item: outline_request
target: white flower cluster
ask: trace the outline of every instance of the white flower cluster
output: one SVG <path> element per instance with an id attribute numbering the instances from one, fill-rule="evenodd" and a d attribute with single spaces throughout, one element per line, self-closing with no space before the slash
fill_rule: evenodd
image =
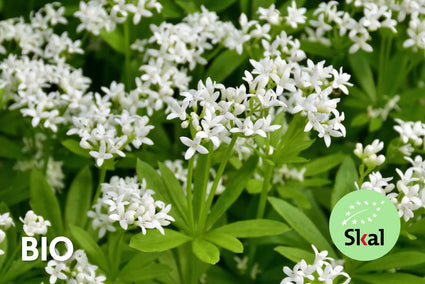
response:
<path id="1" fill-rule="evenodd" d="M 393 178 L 391 177 L 387 178 L 383 178 L 380 172 L 376 172 L 372 172 L 372 173 L 368 175 L 368 177 L 370 181 L 363 182 L 361 185 L 360 189 L 363 190 L 372 190 L 380 193 L 385 195 L 390 192 L 395 188 L 394 184 L 389 183 Z"/>
<path id="2" fill-rule="evenodd" d="M 295 265 L 292 269 L 286 266 L 283 268 L 283 272 L 288 276 L 282 280 L 280 284 L 293 283 L 304 283 L 304 281 L 310 281 L 317 280 L 323 283 L 332 283 L 337 277 L 342 276 L 346 278 L 343 284 L 349 283 L 351 279 L 347 273 L 343 271 L 343 265 L 342 267 L 343 260 L 335 260 L 331 257 L 327 257 L 328 253 L 326 250 L 319 252 L 313 244 L 312 247 L 315 253 L 315 259 L 313 264 L 308 264 L 304 259 Z"/>
<path id="3" fill-rule="evenodd" d="M 10 214 L 11 213 L 7 212 L 3 214 L 0 214 L 0 243 L 2 243 L 5 239 L 7 234 L 4 232 L 12 226 L 16 226 L 15 225 L 12 218 L 11 219 Z M 0 249 L 0 255 L 4 255 L 4 251 Z"/>
<path id="4" fill-rule="evenodd" d="M 39 235 L 43 235 L 47 234 L 48 226 L 51 226 L 51 223 L 47 220 L 43 220 L 45 219 L 41 216 L 37 215 L 31 210 L 30 210 L 26 212 L 25 218 L 19 217 L 20 220 L 23 224 L 23 229 L 26 235 L 30 236 Z"/>
<path id="5" fill-rule="evenodd" d="M 0 54 L 7 54 L 7 49 L 4 45 L 11 42 L 15 42 L 20 49 L 23 55 L 32 55 L 56 61 L 60 61 L 63 53 L 82 53 L 80 46 L 80 41 L 72 41 L 68 36 L 66 32 L 59 36 L 53 32 L 52 27 L 58 24 L 66 24 L 67 20 L 63 17 L 64 9 L 59 2 L 56 2 L 47 4 L 42 8 L 36 12 L 30 15 L 30 23 L 25 23 L 24 18 L 13 18 L 0 21 Z"/>
<path id="6" fill-rule="evenodd" d="M 381 154 L 378 157 L 377 153 L 382 150 L 384 146 L 384 142 L 377 140 L 379 139 L 375 139 L 372 143 L 373 144 L 367 145 L 363 150 L 363 145 L 360 143 L 356 143 L 356 149 L 354 150 L 354 154 L 360 159 L 361 159 L 363 164 L 364 164 L 369 168 L 373 168 L 383 164 L 385 161 L 385 156 Z"/>
<path id="7" fill-rule="evenodd" d="M 273 184 L 284 184 L 286 179 L 287 180 L 292 179 L 292 180 L 296 180 L 302 182 L 304 179 L 304 174 L 306 170 L 307 169 L 303 167 L 299 169 L 298 169 L 294 167 L 290 167 L 286 164 L 283 164 L 280 168 L 276 167 L 274 170 L 272 181 Z"/>
<path id="8" fill-rule="evenodd" d="M 383 178 L 379 172 L 370 174 L 369 176 L 370 182 L 366 182 L 361 185 L 360 189 L 365 189 L 377 191 L 387 196 L 394 204 L 397 207 L 400 218 L 403 217 L 406 222 L 415 216 L 413 212 L 425 207 L 425 163 L 421 156 L 416 156 L 414 160 L 409 157 L 405 157 L 412 165 L 403 173 L 400 169 L 396 169 L 397 174 L 400 176 L 400 180 L 397 181 L 396 185 L 388 183 L 393 178 Z M 395 187 L 398 192 L 391 192 Z"/>
<path id="9" fill-rule="evenodd" d="M 288 16 L 284 17 L 280 16 L 280 11 L 276 8 L 274 3 L 268 8 L 264 8 L 260 7 L 257 12 L 260 19 L 265 20 L 271 25 L 280 25 L 283 19 L 285 20 L 287 24 L 293 28 L 297 28 L 298 24 L 304 24 L 307 18 L 304 14 L 306 13 L 306 8 L 296 8 L 296 2 L 292 0 L 291 6 L 288 6 L 287 11 Z"/>
<path id="10" fill-rule="evenodd" d="M 174 89 L 187 90 L 190 79 L 187 73 L 187 68 L 193 70 L 197 64 L 205 65 L 208 61 L 202 56 L 206 51 L 210 50 L 220 42 L 228 49 L 236 49 L 239 54 L 242 53 L 243 44 L 251 38 L 246 31 L 237 29 L 231 22 L 224 22 L 219 20 L 217 14 L 209 11 L 203 6 L 202 11 L 191 14 L 182 19 L 182 21 L 176 24 L 162 22 L 159 26 L 151 25 L 150 28 L 153 34 L 148 41 L 137 40 L 132 46 L 132 48 L 144 53 L 144 64 L 140 65 L 140 69 L 143 73 L 141 77 L 136 79 L 139 93 L 146 97 L 145 105 L 149 114 L 155 110 L 159 110 L 168 102 L 168 98 L 174 94 Z M 145 47 L 149 42 L 149 48 Z"/>
<path id="11" fill-rule="evenodd" d="M 46 139 L 45 135 L 41 133 L 36 133 L 33 140 L 26 137 L 23 138 L 23 142 L 22 153 L 29 155 L 31 158 L 27 160 L 18 160 L 13 168 L 20 171 L 27 171 L 31 170 L 35 168 L 41 170 L 43 169 L 45 161 L 44 160 L 44 143 Z M 56 161 L 51 155 L 47 161 L 46 176 L 46 180 L 54 192 L 61 191 L 64 187 L 64 182 L 65 176 L 62 169 L 63 163 L 62 161 Z"/>
<path id="12" fill-rule="evenodd" d="M 420 121 L 413 122 L 411 121 L 405 122 L 400 119 L 395 119 L 398 125 L 394 126 L 394 129 L 399 133 L 401 141 L 405 144 L 400 147 L 400 151 L 406 156 L 410 156 L 416 148 L 420 150 L 425 149 L 425 124 Z"/>
<path id="13" fill-rule="evenodd" d="M 331 46 L 333 44 L 332 40 L 334 31 L 341 37 L 347 35 L 352 44 L 349 50 L 350 53 L 354 53 L 361 49 L 367 52 L 372 52 L 372 47 L 368 42 L 371 38 L 370 33 L 383 28 L 391 29 L 395 34 L 397 21 L 392 18 L 393 10 L 388 6 L 381 3 L 384 1 L 355 1 L 355 8 L 349 11 L 338 10 L 338 1 L 321 2 L 318 7 L 313 11 L 314 19 L 310 19 L 308 23 L 310 27 L 306 27 L 306 39 L 312 41 L 319 42 L 327 46 Z M 355 15 L 360 6 L 360 15 Z M 345 0 L 349 4 L 353 1 Z"/>
<path id="14" fill-rule="evenodd" d="M 115 227 L 111 225 L 117 221 L 123 230 L 127 230 L 130 226 L 135 225 L 141 228 L 143 234 L 146 234 L 146 229 L 157 229 L 164 235 L 163 227 L 168 225 L 175 219 L 168 214 L 171 209 L 171 204 L 166 205 L 161 201 L 153 199 L 154 191 L 146 188 L 146 182 L 138 183 L 137 177 L 131 177 L 121 178 L 117 176 L 113 176 L 109 183 L 103 183 L 101 189 L 102 195 L 93 206 L 93 211 L 88 211 L 88 216 L 94 219 L 92 225 L 94 229 L 99 229 L 99 237 L 105 236 L 106 231 L 115 231 Z"/>
<path id="15" fill-rule="evenodd" d="M 374 118 L 378 117 L 382 119 L 384 121 L 386 121 L 390 112 L 394 110 L 398 111 L 401 109 L 400 108 L 397 104 L 397 103 L 400 99 L 400 95 L 395 95 L 395 96 L 388 100 L 384 107 L 374 109 L 370 104 L 367 108 L 368 117 L 370 118 Z"/>
<path id="16" fill-rule="evenodd" d="M 87 2 L 80 0 L 79 10 L 73 14 L 82 22 L 78 25 L 77 30 L 79 32 L 86 30 L 98 36 L 103 28 L 104 29 L 109 32 L 115 30 L 117 24 L 123 23 L 128 19 L 129 14 L 133 14 L 133 22 L 136 26 L 140 21 L 142 17 L 151 17 L 154 9 L 158 12 L 161 12 L 162 6 L 157 0 L 140 0 L 136 1 L 120 0 L 106 1 L 108 0 L 91 0 Z"/>
<path id="17" fill-rule="evenodd" d="M 193 70 L 197 64 L 205 65 L 208 61 L 203 57 L 205 52 L 212 49 L 216 45 L 220 43 L 227 49 L 234 50 L 241 54 L 245 44 L 252 40 L 264 38 L 271 39 L 269 33 L 272 25 L 281 21 L 281 17 L 274 18 L 277 10 L 273 6 L 268 9 L 259 8 L 258 12 L 262 21 L 250 20 L 242 13 L 239 19 L 240 29 L 236 28 L 230 21 L 220 21 L 216 13 L 208 11 L 205 7 L 201 7 L 201 11 L 188 15 L 180 23 L 174 24 L 163 22 L 159 26 L 151 25 L 151 30 L 153 34 L 149 40 L 137 40 L 132 44 L 132 48 L 142 53 L 144 63 L 140 68 L 144 74 L 139 78 L 135 78 L 139 93 L 146 98 L 145 105 L 149 114 L 154 110 L 158 110 L 169 103 L 169 99 L 174 93 L 174 89 L 186 91 L 191 78 L 187 74 L 188 70 Z M 292 7 L 288 8 L 287 23 L 293 25 L 303 22 L 305 9 L 296 9 L 294 2 Z M 299 42 L 295 41 L 295 47 L 286 47 L 293 42 L 282 40 L 282 53 L 288 53 L 288 48 L 295 49 L 299 48 Z M 275 56 L 278 52 L 280 39 L 277 39 L 271 47 Z M 154 43 L 157 47 L 151 47 Z M 146 47 L 149 42 L 149 48 Z"/>
<path id="18" fill-rule="evenodd" d="M 79 100 L 88 87 L 90 80 L 82 75 L 82 71 L 74 69 L 66 63 L 46 63 L 41 59 L 31 59 L 25 55 L 19 58 L 11 54 L 4 61 L 0 62 L 0 81 L 4 82 L 5 97 L 4 100 L 11 100 L 13 103 L 9 106 L 9 110 L 20 109 L 22 115 L 31 118 L 31 122 L 33 127 L 40 125 L 55 132 L 58 130 L 58 125 L 68 123 L 73 109 L 64 110 L 71 100 Z"/>
<path id="19" fill-rule="evenodd" d="M 75 251 L 70 259 L 65 262 L 61 262 L 53 260 L 50 260 L 45 268 L 45 270 L 50 276 L 49 280 L 50 284 L 56 283 L 59 280 L 65 280 L 67 284 L 100 284 L 105 282 L 107 278 L 103 275 L 99 274 L 98 275 L 96 271 L 98 267 L 89 263 L 86 253 L 81 249 Z"/>
<path id="20" fill-rule="evenodd" d="M 425 50 L 425 42 L 423 39 L 425 35 L 425 2 L 422 0 L 387 0 L 383 1 L 365 0 L 346 0 L 347 4 L 353 2 L 355 7 L 377 7 L 377 9 L 369 9 L 369 13 L 367 15 L 365 9 L 365 17 L 366 15 L 371 23 L 377 17 L 378 11 L 386 11 L 393 14 L 396 20 L 390 20 L 393 22 L 393 26 L 401 27 L 403 22 L 408 22 L 408 27 L 406 31 L 407 38 L 402 45 L 406 48 L 413 48 L 413 50 L 421 49 Z"/>
<path id="21" fill-rule="evenodd" d="M 83 105 L 79 103 L 80 113 L 73 116 L 73 128 L 69 129 L 67 133 L 69 135 L 78 134 L 81 139 L 79 144 L 82 148 L 90 150 L 90 155 L 95 158 L 98 166 L 101 167 L 105 160 L 111 159 L 115 156 L 125 157 L 124 149 L 131 151 L 130 144 L 139 149 L 142 144 L 153 145 L 153 141 L 146 137 L 154 126 L 148 125 L 149 119 L 147 116 L 141 116 L 137 114 L 138 107 L 140 107 L 140 103 L 137 96 L 134 92 L 126 93 L 122 83 L 112 82 L 110 88 L 102 87 L 102 91 L 106 94 L 102 96 L 98 93 L 88 93 L 83 98 L 86 103 Z"/>

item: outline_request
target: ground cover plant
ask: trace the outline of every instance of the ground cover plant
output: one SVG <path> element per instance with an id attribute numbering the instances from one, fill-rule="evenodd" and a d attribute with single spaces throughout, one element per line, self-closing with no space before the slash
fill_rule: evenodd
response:
<path id="1" fill-rule="evenodd" d="M 425 116 L 425 0 L 274 1 L 270 0 L 94 0 L 86 1 L 0 0 L 0 283 L 350 283 L 425 283 Z M 353 260 L 339 252 L 333 244 L 329 232 L 329 216 L 334 205 L 346 194 L 356 190 L 374 190 L 387 196 L 397 208 L 401 222 L 401 233 L 396 246 L 384 257 L 367 262 Z M 22 237 L 35 237 L 41 257 L 43 239 L 49 241 L 63 235 L 72 241 L 75 253 L 64 262 L 48 257 L 27 261 L 22 260 Z M 68 251 L 66 247 L 57 245 L 58 254 Z"/>

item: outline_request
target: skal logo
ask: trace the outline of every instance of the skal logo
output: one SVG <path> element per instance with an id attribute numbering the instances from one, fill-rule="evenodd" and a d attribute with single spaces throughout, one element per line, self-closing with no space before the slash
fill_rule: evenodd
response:
<path id="1" fill-rule="evenodd" d="M 346 195 L 338 201 L 332 211 L 329 222 L 331 237 L 338 249 L 347 256 L 356 260 L 366 261 L 376 259 L 383 256 L 393 248 L 399 236 L 400 230 L 400 219 L 396 208 L 393 204 L 386 196 L 374 191 L 368 190 L 357 190 Z"/>
<path id="2" fill-rule="evenodd" d="M 52 258 L 57 261 L 65 261 L 69 259 L 73 254 L 73 245 L 70 239 L 66 237 L 61 236 L 55 238 L 50 242 L 49 249 L 49 253 Z M 32 237 L 22 237 L 22 261 L 32 261 L 36 260 L 39 256 L 39 251 L 37 247 L 38 243 L 36 238 Z M 47 237 L 41 237 L 41 261 L 47 261 Z M 56 247 L 59 242 L 64 242 L 66 248 L 66 252 L 61 255 L 57 252 Z M 29 253 L 30 252 L 33 254 L 29 255 Z"/>

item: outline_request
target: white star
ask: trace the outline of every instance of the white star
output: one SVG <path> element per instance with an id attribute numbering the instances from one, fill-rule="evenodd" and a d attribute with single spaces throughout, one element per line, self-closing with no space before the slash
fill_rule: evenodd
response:
<path id="1" fill-rule="evenodd" d="M 367 221 L 372 222 L 372 219 L 370 218 L 367 219 L 369 220 Z"/>
<path id="2" fill-rule="evenodd" d="M 346 216 L 349 216 L 351 213 L 350 212 L 346 212 Z"/>
<path id="3" fill-rule="evenodd" d="M 358 221 L 354 219 L 352 222 L 354 224 L 358 223 L 356 222 Z"/>
<path id="4" fill-rule="evenodd" d="M 381 201 L 381 204 L 384 204 L 384 201 Z"/>
<path id="5" fill-rule="evenodd" d="M 368 202 L 366 201 L 363 203 L 366 205 L 368 205 Z"/>
<path id="6" fill-rule="evenodd" d="M 373 202 L 373 206 L 376 206 L 376 202 Z"/>
<path id="7" fill-rule="evenodd" d="M 381 208 L 380 209 L 378 206 L 377 211 L 380 211 Z"/>
<path id="8" fill-rule="evenodd" d="M 354 206 L 352 205 L 351 204 L 350 209 L 354 209 Z"/>
<path id="9" fill-rule="evenodd" d="M 361 220 L 361 223 L 364 224 L 365 223 L 364 220 Z"/>
<path id="10" fill-rule="evenodd" d="M 356 202 L 358 206 L 359 205 L 362 204 L 358 201 Z"/>
<path id="11" fill-rule="evenodd" d="M 346 226 L 347 220 L 344 220 L 342 223 L 343 227 L 345 224 Z"/>
<path id="12" fill-rule="evenodd" d="M 373 217 L 376 217 L 378 215 L 374 214 L 373 213 Z"/>

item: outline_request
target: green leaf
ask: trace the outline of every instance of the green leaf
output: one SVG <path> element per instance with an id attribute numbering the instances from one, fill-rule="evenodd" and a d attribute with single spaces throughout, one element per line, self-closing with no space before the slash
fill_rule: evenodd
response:
<path id="1" fill-rule="evenodd" d="M 230 180 L 227 185 L 225 190 L 220 196 L 212 208 L 207 220 L 207 228 L 210 228 L 227 210 L 237 199 L 240 195 L 246 186 L 249 180 L 256 168 L 258 160 L 258 156 L 251 156 L 246 162 L 235 174 Z"/>
<path id="2" fill-rule="evenodd" d="M 311 220 L 306 216 L 306 214 L 299 209 L 293 206 L 287 202 L 281 199 L 273 197 L 268 197 L 269 201 L 278 214 L 282 216 L 293 229 L 303 238 L 308 242 L 315 245 L 319 250 L 327 250 L 332 258 L 337 256 L 332 247 L 326 239 Z"/>
<path id="3" fill-rule="evenodd" d="M 184 15 L 182 9 L 171 0 L 161 0 L 158 2 L 160 2 L 162 6 L 161 13 L 164 18 L 178 18 Z"/>
<path id="4" fill-rule="evenodd" d="M 195 255 L 202 261 L 209 264 L 215 264 L 219 261 L 220 255 L 219 249 L 213 244 L 212 243 L 205 240 L 199 239 L 195 239 L 192 243 L 192 250 Z"/>
<path id="5" fill-rule="evenodd" d="M 158 277 L 168 273 L 172 270 L 168 265 L 156 263 L 155 260 L 161 255 L 157 253 L 138 253 L 122 268 L 120 270 L 118 277 L 120 280 L 128 282 L 140 281 L 157 278 Z"/>
<path id="6" fill-rule="evenodd" d="M 233 236 L 237 238 L 253 238 L 267 236 L 277 235 L 285 232 L 289 230 L 289 227 L 285 224 L 281 222 L 273 220 L 263 219 L 255 219 L 251 220 L 247 220 L 231 223 L 215 229 L 211 232 L 224 233 Z"/>
<path id="7" fill-rule="evenodd" d="M 52 226 L 47 230 L 55 235 L 60 235 L 63 231 L 63 226 L 61 212 L 59 204 L 53 191 L 48 184 L 45 178 L 40 171 L 36 170 L 32 170 L 30 178 L 30 204 L 35 213 L 50 221 Z"/>
<path id="8" fill-rule="evenodd" d="M 310 162 L 304 166 L 306 170 L 304 174 L 305 177 L 313 176 L 321 173 L 326 172 L 340 164 L 343 161 L 345 157 L 346 156 L 342 153 L 337 153 L 335 154 L 334 154 L 323 157 L 318 158 Z"/>
<path id="9" fill-rule="evenodd" d="M 351 157 L 347 156 L 342 163 L 336 174 L 334 189 L 333 189 L 331 197 L 331 209 L 335 205 L 337 201 L 347 194 L 355 189 L 355 182 L 358 178 L 357 171 L 355 164 Z"/>
<path id="10" fill-rule="evenodd" d="M 0 151 L 0 157 L 5 158 L 11 158 L 16 159 L 22 157 L 21 148 L 16 142 L 14 142 L 3 136 L 0 136 L 0 146 L 1 144 Z"/>
<path id="11" fill-rule="evenodd" d="M 89 167 L 87 166 L 80 171 L 73 181 L 69 190 L 66 202 L 65 213 L 65 219 L 67 224 L 78 225 L 76 226 L 84 227 L 87 219 L 87 212 L 90 207 L 92 196 L 92 175 Z"/>
<path id="12" fill-rule="evenodd" d="M 47 265 L 45 263 L 38 259 L 34 261 L 29 262 L 25 261 L 25 262 L 20 259 L 16 259 L 18 260 L 13 261 L 12 265 L 11 265 L 9 270 L 3 275 L 2 276 L 2 283 L 17 283 L 15 279 L 25 274 L 29 271 L 34 268 L 43 268 Z"/>
<path id="13" fill-rule="evenodd" d="M 137 159 L 136 171 L 140 182 L 144 179 L 147 185 L 147 188 L 151 189 L 155 191 L 155 198 L 156 198 L 164 202 L 173 204 L 170 214 L 176 220 L 174 223 L 177 227 L 182 228 L 187 228 L 187 223 L 186 216 L 183 211 L 180 211 L 178 207 L 174 206 L 173 200 L 167 190 L 167 188 L 162 178 L 155 169 L 151 167 L 148 163 L 144 162 L 139 159 Z"/>
<path id="14" fill-rule="evenodd" d="M 192 239 L 188 236 L 179 232 L 169 229 L 164 229 L 165 233 L 163 236 L 158 230 L 150 230 L 144 235 L 140 233 L 132 237 L 130 241 L 130 246 L 141 251 L 146 252 L 152 252 L 163 251 L 171 249 L 179 246 L 191 240 Z"/>
<path id="15" fill-rule="evenodd" d="M 313 254 L 313 253 L 300 248 L 283 246 L 277 246 L 279 247 L 274 248 L 274 250 L 288 259 L 296 263 L 300 262 L 303 258 L 307 263 L 313 263 L 315 258 L 315 254 Z"/>
<path id="16" fill-rule="evenodd" d="M 110 46 L 115 50 L 125 55 L 126 51 L 126 50 L 124 38 L 122 34 L 120 33 L 118 29 L 116 29 L 113 31 L 109 32 L 104 29 L 100 30 L 100 35 L 103 39 Z"/>
<path id="17" fill-rule="evenodd" d="M 306 123 L 306 118 L 300 115 L 296 115 L 290 123 L 278 146 L 274 155 L 273 156 L 273 160 L 277 165 L 281 165 L 286 163 L 303 162 L 306 160 L 298 155 L 300 152 L 310 147 L 314 142 L 314 140 L 309 140 L 308 133 L 304 132 L 304 130 Z"/>
<path id="18" fill-rule="evenodd" d="M 414 275 L 400 272 L 396 272 L 398 273 L 385 273 L 363 274 L 365 275 L 359 274 L 355 275 L 355 279 L 359 279 L 369 282 L 367 283 L 378 284 L 383 284 L 381 283 L 390 284 L 410 283 L 421 284 L 425 284 L 425 279 Z"/>
<path id="19" fill-rule="evenodd" d="M 257 194 L 261 193 L 262 189 L 262 187 L 263 181 L 258 179 L 250 179 L 247 184 L 246 188 L 248 193 L 253 194 Z"/>
<path id="20" fill-rule="evenodd" d="M 375 117 L 371 119 L 369 126 L 369 132 L 374 132 L 378 130 L 382 127 L 383 123 L 383 120 L 379 117 Z"/>
<path id="21" fill-rule="evenodd" d="M 175 176 L 173 172 L 166 166 L 160 162 L 158 163 L 161 174 L 162 179 L 167 189 L 167 191 L 172 200 L 172 205 L 176 207 L 179 212 L 181 216 L 186 216 L 188 208 L 187 203 L 183 189 L 179 180 Z"/>
<path id="22" fill-rule="evenodd" d="M 250 0 L 239 0 L 239 5 L 241 12 L 245 14 L 245 15 L 249 17 L 249 12 L 250 8 L 249 3 L 250 5 Z"/>
<path id="23" fill-rule="evenodd" d="M 77 140 L 68 139 L 61 142 L 62 145 L 73 153 L 83 157 L 91 157 L 88 150 L 81 148 L 79 142 L 75 141 Z"/>
<path id="24" fill-rule="evenodd" d="M 238 68 L 248 57 L 244 54 L 239 55 L 236 51 L 232 50 L 226 50 L 216 57 L 209 67 L 206 72 L 205 77 L 211 77 L 215 81 L 222 82 Z"/>
<path id="25" fill-rule="evenodd" d="M 323 57 L 327 57 L 327 58 L 336 56 L 335 55 L 335 49 L 331 48 L 319 43 L 310 41 L 308 40 L 300 40 L 301 45 L 301 49 L 305 51 L 307 53 L 314 55 L 318 55 Z"/>
<path id="26" fill-rule="evenodd" d="M 402 268 L 416 265 L 420 264 L 425 263 L 425 253 L 416 251 L 403 251 L 383 256 L 376 260 L 368 262 L 356 269 L 356 272 L 360 272 L 377 271 L 390 269 L 395 268 Z"/>
<path id="27" fill-rule="evenodd" d="M 105 271 L 110 271 L 106 256 L 103 251 L 89 233 L 83 229 L 74 225 L 69 225 L 71 234 L 74 239 L 82 249 L 86 252 L 90 259 L 92 263 L 98 264 L 100 268 Z"/>
<path id="28" fill-rule="evenodd" d="M 235 253 L 242 253 L 244 248 L 243 249 L 243 244 L 236 238 L 235 237 L 225 233 L 221 233 L 216 231 L 212 231 L 205 235 L 205 239 L 215 244 L 216 245 Z"/>
<path id="29" fill-rule="evenodd" d="M 203 4 L 208 10 L 218 12 L 224 10 L 237 1 L 238 0 L 207 0 L 203 2 Z"/>
<path id="30" fill-rule="evenodd" d="M 282 198 L 287 199 L 291 199 L 296 200 L 299 204 L 301 206 L 306 209 L 310 209 L 311 205 L 307 197 L 303 191 L 301 187 L 301 190 L 300 188 L 290 184 L 284 184 L 282 185 L 278 185 L 277 188 L 279 194 Z"/>
<path id="31" fill-rule="evenodd" d="M 200 9 L 198 7 L 193 1 L 189 0 L 175 0 L 176 4 L 185 10 L 187 13 L 191 14 L 196 12 Z"/>
<path id="32" fill-rule="evenodd" d="M 375 83 L 371 67 L 367 60 L 362 52 L 356 52 L 358 53 L 348 55 L 349 62 L 353 73 L 355 78 L 359 83 L 363 89 L 374 103 L 376 100 L 376 92 Z"/>
<path id="33" fill-rule="evenodd" d="M 365 113 L 361 113 L 357 115 L 356 115 L 352 121 L 351 124 L 352 127 L 357 127 L 362 126 L 368 123 L 369 122 L 369 118 L 367 114 Z"/>

